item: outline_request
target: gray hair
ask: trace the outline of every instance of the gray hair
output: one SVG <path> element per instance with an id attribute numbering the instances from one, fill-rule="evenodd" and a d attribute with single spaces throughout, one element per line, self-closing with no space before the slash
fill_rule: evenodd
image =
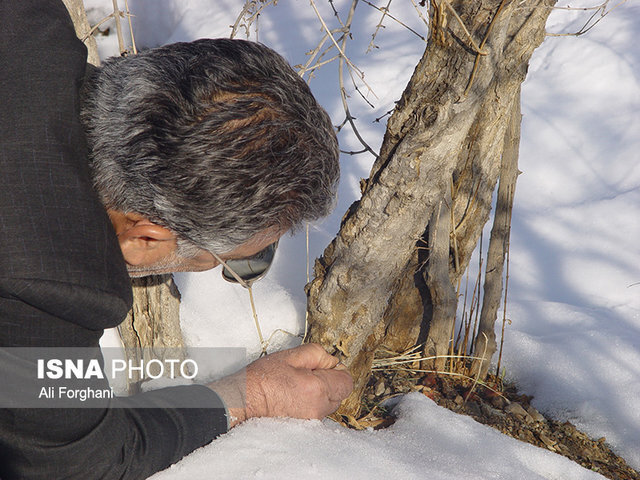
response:
<path id="1" fill-rule="evenodd" d="M 94 185 L 105 207 L 127 212 L 136 212 L 174 232 L 180 240 L 184 256 L 184 243 L 215 252 L 227 252 L 268 228 L 290 229 L 328 214 L 333 206 L 339 172 L 337 139 L 329 116 L 317 103 L 306 84 L 280 55 L 262 44 L 240 40 L 204 39 L 189 43 L 178 43 L 142 52 L 134 56 L 110 59 L 85 82 L 81 115 L 86 131 Z"/>

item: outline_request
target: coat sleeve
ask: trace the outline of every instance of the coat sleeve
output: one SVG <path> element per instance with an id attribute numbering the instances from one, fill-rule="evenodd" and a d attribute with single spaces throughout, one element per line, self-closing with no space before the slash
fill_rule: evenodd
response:
<path id="1" fill-rule="evenodd" d="M 86 49 L 76 37 L 69 17 L 61 0 L 21 0 L 17 2 L 0 0 L 0 99 L 0 347 L 96 347 L 104 328 L 120 324 L 131 304 L 130 283 L 115 234 L 91 184 L 86 157 L 86 148 L 79 116 L 79 90 L 85 74 Z M 33 409 L 0 407 L 0 478 L 7 479 L 91 478 L 146 478 L 225 432 L 228 424 L 220 397 L 204 386 L 190 386 L 165 389 L 143 395 L 157 408 Z M 198 400 L 211 408 L 179 408 L 167 407 L 183 396 Z"/>

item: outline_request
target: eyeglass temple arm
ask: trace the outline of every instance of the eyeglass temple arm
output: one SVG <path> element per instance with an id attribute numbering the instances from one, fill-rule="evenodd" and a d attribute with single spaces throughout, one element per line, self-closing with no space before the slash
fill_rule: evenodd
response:
<path id="1" fill-rule="evenodd" d="M 225 261 L 215 253 L 214 252 L 210 252 L 219 263 L 223 265 L 232 275 L 237 282 L 242 286 L 247 289 L 249 288 L 249 284 L 240 277 L 233 269 L 229 267 Z"/>

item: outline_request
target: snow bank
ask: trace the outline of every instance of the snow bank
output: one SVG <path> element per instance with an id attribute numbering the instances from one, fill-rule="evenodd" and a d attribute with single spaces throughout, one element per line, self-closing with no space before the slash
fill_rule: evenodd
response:
<path id="1" fill-rule="evenodd" d="M 456 414 L 437 405 L 422 394 L 414 393 L 404 397 L 396 408 L 399 415 L 398 421 L 386 430 L 358 432 L 344 428 L 328 420 L 323 422 L 288 419 L 262 419 L 249 421 L 209 445 L 197 451 L 178 464 L 154 476 L 152 480 L 201 479 L 207 478 L 236 479 L 256 478 L 271 479 L 308 479 L 347 478 L 355 480 L 394 479 L 475 480 L 479 479 L 560 480 L 587 480 L 605 478 L 560 456 L 502 435 L 492 428 L 480 425 L 468 417 Z"/>

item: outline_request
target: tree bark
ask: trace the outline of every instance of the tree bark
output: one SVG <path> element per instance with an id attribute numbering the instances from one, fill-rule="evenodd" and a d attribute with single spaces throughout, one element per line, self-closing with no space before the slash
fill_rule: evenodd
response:
<path id="1" fill-rule="evenodd" d="M 155 275 L 146 277 L 132 279 L 133 294 L 134 298 L 133 306 L 126 318 L 118 327 L 118 331 L 123 342 L 127 361 L 137 365 L 155 358 L 161 361 L 168 359 L 184 360 L 186 356 L 179 318 L 180 295 L 171 275 Z M 138 394 L 141 390 L 143 379 L 138 374 L 128 376 L 128 388 L 129 394 Z M 165 374 L 169 375 L 169 370 L 165 370 Z"/>
<path id="2" fill-rule="evenodd" d="M 88 57 L 87 62 L 95 66 L 99 66 L 100 62 L 95 38 L 90 33 L 91 29 L 82 0 L 62 0 L 69 13 L 74 24 L 77 37 L 84 42 L 88 50 Z"/>
<path id="3" fill-rule="evenodd" d="M 415 249 L 424 247 L 422 239 L 451 185 L 451 239 L 447 278 L 442 280 L 441 290 L 449 292 L 464 272 L 490 212 L 492 195 L 499 173 L 507 121 L 533 50 L 544 40 L 544 28 L 553 0 L 533 0 L 525 4 L 516 0 L 432 1 L 430 7 L 430 36 L 426 50 L 389 121 L 380 154 L 373 167 L 362 196 L 345 215 L 339 233 L 316 263 L 314 280 L 308 285 L 309 339 L 322 344 L 331 352 L 339 355 L 355 376 L 355 391 L 344 405 L 343 413 L 355 414 L 370 370 L 370 364 L 377 345 L 384 341 L 384 331 L 399 319 L 386 317 L 400 310 L 388 308 L 399 294 L 405 297 L 400 303 L 415 303 L 416 295 L 428 300 L 424 305 L 426 317 L 439 308 L 426 292 L 412 286 L 411 294 L 398 293 L 398 286 L 409 284 L 420 267 Z M 446 350 L 449 339 L 439 336 L 431 341 L 436 351 Z M 412 314 L 414 323 L 422 321 L 422 316 Z M 480 55 L 473 44 L 480 45 L 485 55 Z M 471 41 L 461 22 L 475 41 Z M 428 253 L 434 245 L 426 245 Z M 456 10 L 460 20 L 450 10 Z"/>
<path id="4" fill-rule="evenodd" d="M 428 359 L 425 363 L 424 368 L 428 369 L 432 368 L 443 372 L 449 347 L 449 343 L 443 339 L 451 340 L 454 322 L 457 306 L 456 291 L 449 278 L 450 272 L 451 218 L 452 198 L 451 187 L 449 183 L 445 188 L 444 196 L 439 205 L 434 211 L 429 224 L 428 242 L 429 248 L 429 256 L 426 271 L 426 282 L 430 292 L 430 299 L 432 306 L 432 310 L 427 337 L 424 349 L 424 354 Z"/>

